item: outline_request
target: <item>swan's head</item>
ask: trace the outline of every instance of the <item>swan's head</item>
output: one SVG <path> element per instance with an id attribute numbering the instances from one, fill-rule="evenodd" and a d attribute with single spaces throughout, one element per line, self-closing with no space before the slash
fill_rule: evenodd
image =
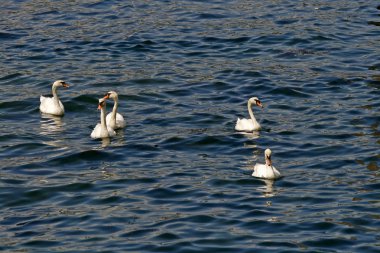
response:
<path id="1" fill-rule="evenodd" d="M 106 99 L 112 98 L 113 99 L 118 99 L 118 94 L 114 91 L 110 91 L 106 93 L 104 97 Z"/>
<path id="2" fill-rule="evenodd" d="M 272 164 L 271 157 L 271 153 L 272 153 L 270 149 L 266 149 L 265 151 L 265 155 L 266 165 L 271 166 Z"/>
<path id="3" fill-rule="evenodd" d="M 102 110 L 101 109 L 105 108 L 106 104 L 106 99 L 105 98 L 101 98 L 100 100 L 99 98 L 98 109 L 98 110 Z"/>
<path id="4" fill-rule="evenodd" d="M 59 80 L 58 80 L 53 83 L 53 87 L 62 87 L 67 88 L 69 87 L 69 83 L 68 85 L 65 81 Z"/>
<path id="5" fill-rule="evenodd" d="M 256 97 L 253 97 L 249 99 L 249 102 L 252 106 L 252 104 L 260 107 L 263 108 L 263 106 L 260 100 Z"/>

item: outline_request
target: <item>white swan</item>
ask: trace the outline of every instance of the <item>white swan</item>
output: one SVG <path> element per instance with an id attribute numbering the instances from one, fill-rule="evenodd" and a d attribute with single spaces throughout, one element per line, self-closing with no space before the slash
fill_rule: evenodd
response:
<path id="1" fill-rule="evenodd" d="M 260 130 L 261 128 L 260 124 L 257 121 L 253 114 L 252 109 L 251 110 L 252 105 L 256 105 L 262 108 L 263 108 L 263 106 L 260 100 L 256 97 L 253 97 L 248 100 L 248 111 L 251 119 L 247 119 L 243 118 L 243 119 L 238 118 L 235 126 L 235 130 L 239 131 L 243 131 L 248 132 Z"/>
<path id="2" fill-rule="evenodd" d="M 107 126 L 106 123 L 105 109 L 106 105 L 106 100 L 105 98 L 101 98 L 100 100 L 99 98 L 98 111 L 99 109 L 101 110 L 100 117 L 101 122 L 96 125 L 91 134 L 91 138 L 97 139 L 98 138 L 106 138 L 111 137 L 116 135 L 115 131 L 110 127 Z"/>
<path id="3" fill-rule="evenodd" d="M 58 80 L 53 83 L 52 87 L 52 91 L 53 97 L 48 97 L 40 96 L 40 111 L 43 113 L 59 116 L 62 116 L 64 113 L 64 107 L 60 100 L 59 99 L 57 93 L 57 88 L 60 87 L 64 87 L 66 88 L 70 86 L 65 82 L 61 80 Z"/>
<path id="4" fill-rule="evenodd" d="M 123 117 L 120 113 L 117 113 L 118 105 L 118 94 L 114 91 L 110 91 L 103 97 L 106 99 L 112 98 L 114 100 L 114 104 L 112 112 L 111 112 L 107 115 L 106 120 L 107 126 L 109 126 L 113 128 L 114 129 L 119 129 L 125 127 L 126 124 Z"/>
<path id="5" fill-rule="evenodd" d="M 256 164 L 254 167 L 254 171 L 252 174 L 252 176 L 260 178 L 269 179 L 276 179 L 280 177 L 281 177 L 281 175 L 279 171 L 273 166 L 272 167 L 271 156 L 271 151 L 270 149 L 266 149 L 265 152 L 265 158 L 266 164 Z"/>

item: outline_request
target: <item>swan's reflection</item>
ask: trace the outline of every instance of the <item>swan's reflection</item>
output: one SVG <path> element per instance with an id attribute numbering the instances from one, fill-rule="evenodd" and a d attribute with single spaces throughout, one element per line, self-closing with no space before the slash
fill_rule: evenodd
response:
<path id="1" fill-rule="evenodd" d="M 99 150 L 103 149 L 111 145 L 112 142 L 112 146 L 121 146 L 125 144 L 124 135 L 122 131 L 118 132 L 116 132 L 116 138 L 105 137 L 103 138 L 99 138 L 91 141 L 99 142 L 100 140 L 101 145 L 94 147 L 94 149 Z"/>
<path id="2" fill-rule="evenodd" d="M 261 186 L 257 188 L 262 192 L 264 197 L 272 197 L 276 195 L 277 193 L 274 188 L 274 180 L 267 179 L 263 179 L 261 180 L 265 182 L 265 186 Z"/>
<path id="3" fill-rule="evenodd" d="M 252 140 L 257 139 L 260 137 L 260 132 L 258 131 L 254 131 L 250 132 L 237 132 L 243 135 L 248 139 Z"/>
<path id="4" fill-rule="evenodd" d="M 56 116 L 42 113 L 41 116 L 41 134 L 49 135 L 49 134 L 53 133 L 57 133 L 62 132 L 65 124 L 63 122 L 61 117 Z"/>
<path id="5" fill-rule="evenodd" d="M 249 133 L 244 132 L 240 132 L 240 134 L 243 134 L 247 139 L 252 140 L 258 139 L 260 137 L 260 133 L 258 131 L 254 131 Z M 257 150 L 257 144 L 252 144 L 244 143 L 244 147 L 248 148 L 252 148 L 253 150 Z"/>
<path id="6" fill-rule="evenodd" d="M 111 142 L 110 138 L 102 138 L 101 144 L 102 143 L 101 147 L 104 148 L 110 145 Z"/>
<path id="7" fill-rule="evenodd" d="M 56 116 L 42 113 L 40 123 L 41 123 L 40 128 L 40 133 L 41 135 L 50 136 L 49 141 L 45 138 L 43 138 L 42 143 L 52 146 L 58 147 L 61 148 L 66 148 L 69 146 L 61 139 L 63 138 L 58 137 L 65 129 L 65 124 L 61 117 Z"/>
<path id="8" fill-rule="evenodd" d="M 247 148 L 257 149 L 257 145 L 255 144 L 250 144 L 244 143 L 244 147 Z M 256 156 L 258 155 L 253 154 Z M 256 160 L 256 157 L 255 158 Z"/>
<path id="9" fill-rule="evenodd" d="M 111 138 L 107 137 L 103 138 L 101 138 L 94 140 L 97 142 L 101 141 L 100 142 L 101 145 L 99 146 L 94 147 L 95 150 L 101 150 L 107 147 L 111 144 Z"/>

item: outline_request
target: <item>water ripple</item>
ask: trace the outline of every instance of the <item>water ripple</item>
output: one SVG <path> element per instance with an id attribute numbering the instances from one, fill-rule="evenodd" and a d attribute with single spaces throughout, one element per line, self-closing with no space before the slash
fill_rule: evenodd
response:
<path id="1" fill-rule="evenodd" d="M 305 3 L 281 1 L 184 1 L 78 2 L 14 1 L 5 0 L 0 11 L 6 19 L 0 23 L 1 57 L 0 90 L 3 95 L 0 104 L 1 148 L 0 185 L 0 235 L 8 239 L 0 244 L 2 251 L 70 252 L 119 251 L 151 252 L 376 252 L 378 248 L 379 202 L 377 196 L 379 171 L 379 87 L 378 38 L 379 6 L 362 1 L 309 2 Z M 99 120 L 96 101 L 110 90 L 119 92 L 119 111 L 126 119 L 127 127 L 117 131 L 116 137 L 102 141 L 90 139 L 91 130 Z M 51 94 L 51 82 L 62 79 L 72 84 L 69 90 L 58 90 L 66 112 L 64 118 L 39 114 L 39 95 Z M 237 117 L 248 117 L 247 98 L 258 96 L 265 106 L 262 110 L 254 107 L 255 115 L 263 127 L 261 133 L 241 134 L 233 131 Z M 254 163 L 264 161 L 264 150 L 269 147 L 273 150 L 272 161 L 285 177 L 275 181 L 251 178 Z M 106 110 L 113 108 L 111 100 Z"/>

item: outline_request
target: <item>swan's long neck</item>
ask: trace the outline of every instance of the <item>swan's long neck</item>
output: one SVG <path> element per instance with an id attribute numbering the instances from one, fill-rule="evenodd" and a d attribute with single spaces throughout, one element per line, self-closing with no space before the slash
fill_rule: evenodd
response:
<path id="1" fill-rule="evenodd" d="M 275 172 L 272 165 L 270 158 L 269 159 L 266 155 L 265 157 L 265 162 L 266 162 L 265 164 L 267 172 L 269 177 L 275 177 Z"/>
<path id="2" fill-rule="evenodd" d="M 106 124 L 106 118 L 105 107 L 104 105 L 101 109 L 100 117 L 101 123 L 101 129 L 102 133 L 104 131 L 108 132 Z"/>
<path id="3" fill-rule="evenodd" d="M 118 106 L 118 97 L 115 97 L 114 100 L 114 104 L 112 112 L 112 117 L 116 122 L 116 117 Z"/>
<path id="4" fill-rule="evenodd" d="M 254 116 L 252 109 L 252 105 L 250 101 L 248 101 L 248 106 L 247 104 L 248 108 L 248 111 L 251 119 L 254 125 L 257 125 L 258 123 L 255 117 Z"/>
<path id="5" fill-rule="evenodd" d="M 58 107 L 59 105 L 59 98 L 57 92 L 57 86 L 53 85 L 52 88 L 52 93 L 54 100 L 57 105 Z"/>
<path id="6" fill-rule="evenodd" d="M 267 157 L 265 157 L 266 165 L 272 167 L 271 160 Z"/>

